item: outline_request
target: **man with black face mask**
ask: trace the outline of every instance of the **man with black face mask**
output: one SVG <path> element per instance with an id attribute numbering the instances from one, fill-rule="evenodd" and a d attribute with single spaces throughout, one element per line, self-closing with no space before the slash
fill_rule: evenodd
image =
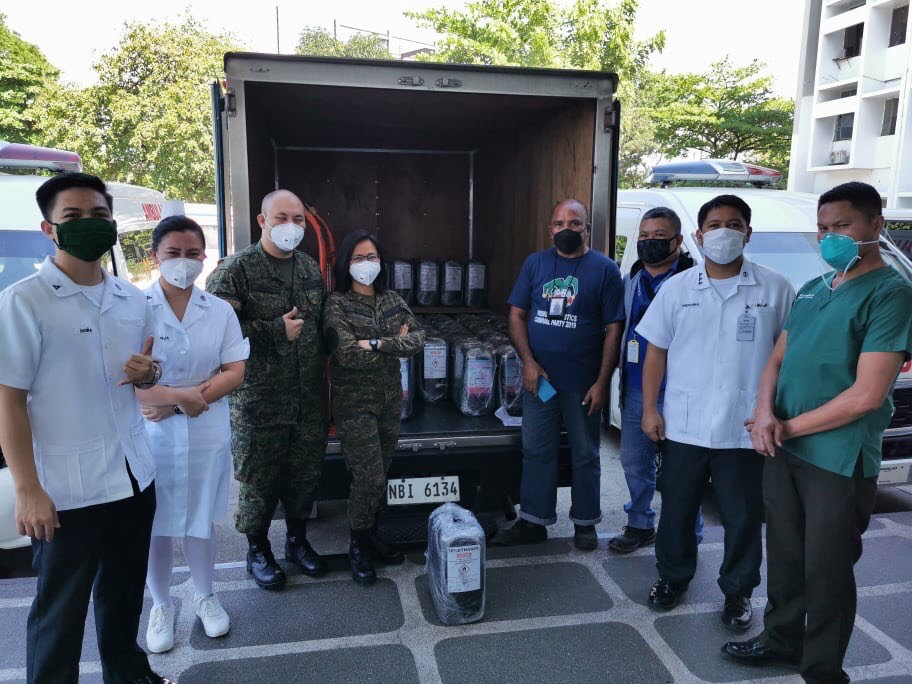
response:
<path id="1" fill-rule="evenodd" d="M 575 526 L 574 542 L 578 549 L 593 550 L 597 545 L 595 525 L 601 521 L 599 441 L 600 435 L 600 412 L 607 399 L 611 375 L 616 365 L 623 318 L 623 289 L 617 264 L 586 246 L 590 230 L 586 206 L 571 198 L 556 205 L 547 229 L 555 247 L 528 256 L 511 294 L 509 322 L 511 338 L 524 363 L 523 439 L 523 463 L 520 520 L 511 528 L 500 533 L 495 541 L 505 545 L 544 541 L 547 537 L 546 526 L 556 522 L 557 463 L 561 422 L 568 432 L 573 461 L 572 504 L 569 515 Z"/>
<path id="2" fill-rule="evenodd" d="M 27 682 L 77 682 L 88 602 L 92 594 L 101 665 L 105 682 L 153 684 L 164 680 L 151 671 L 146 654 L 136 644 L 156 499 L 153 481 L 155 468 L 134 389 L 157 383 L 162 368 L 152 360 L 153 322 L 145 295 L 128 283 L 104 272 L 101 261 L 118 239 L 110 195 L 99 178 L 83 173 L 66 173 L 50 179 L 37 190 L 36 199 L 43 216 L 42 231 L 56 246 L 54 257 L 48 257 L 36 272 L 0 293 L 0 442 L 16 488 L 16 521 L 20 533 L 32 537 L 33 567 L 38 573 L 36 595 L 28 616 L 26 672 Z"/>
<path id="3" fill-rule="evenodd" d="M 656 295 L 669 277 L 693 266 L 693 259 L 682 251 L 681 219 L 671 208 L 655 207 L 646 212 L 641 219 L 636 246 L 638 258 L 629 275 L 624 277 L 624 308 L 626 320 L 620 359 L 622 424 L 620 454 L 630 497 L 624 508 L 629 520 L 621 533 L 609 539 L 609 549 L 619 553 L 628 553 L 655 541 L 655 511 L 651 508 L 656 487 L 657 445 L 644 434 L 640 425 L 643 407 L 642 386 L 642 368 L 648 342 L 634 330 Z M 696 534 L 702 537 L 702 520 L 698 515 Z M 662 397 L 660 393 L 659 406 L 661 411 Z"/>

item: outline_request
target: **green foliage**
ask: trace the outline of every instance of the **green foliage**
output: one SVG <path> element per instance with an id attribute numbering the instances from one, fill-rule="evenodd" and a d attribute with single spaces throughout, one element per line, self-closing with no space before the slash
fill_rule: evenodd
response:
<path id="1" fill-rule="evenodd" d="M 745 66 L 736 67 L 726 58 L 713 64 L 708 72 L 700 74 L 657 74 L 650 89 L 649 114 L 655 125 L 655 137 L 662 152 L 670 156 L 676 156 L 689 149 L 698 150 L 708 157 L 737 159 L 744 155 L 758 161 L 763 160 L 787 166 L 791 137 L 794 106 L 792 101 L 773 96 L 770 76 L 761 76 L 763 65 L 758 59 Z"/>
<path id="2" fill-rule="evenodd" d="M 154 25 L 127 23 L 118 44 L 94 66 L 100 83 L 83 89 L 56 83 L 42 91 L 30 110 L 38 121 L 42 144 L 76 151 L 80 154 L 87 170 L 104 178 L 156 188 L 169 196 L 191 201 L 211 202 L 214 195 L 213 158 L 209 83 L 223 75 L 222 59 L 225 52 L 238 48 L 232 36 L 211 34 L 200 22 L 187 15 L 180 22 Z"/>
<path id="3" fill-rule="evenodd" d="M 300 55 L 315 55 L 339 57 L 374 59 L 391 59 L 386 42 L 382 37 L 375 35 L 355 35 L 344 42 L 338 39 L 324 29 L 317 27 L 305 27 L 300 34 L 298 43 L 295 52 Z"/>
<path id="4" fill-rule="evenodd" d="M 58 70 L 50 64 L 37 47 L 25 41 L 6 25 L 5 16 L 0 12 L 0 139 L 12 142 L 28 142 L 35 133 L 36 123 L 30 108 L 48 82 L 53 82 L 59 75 Z"/>

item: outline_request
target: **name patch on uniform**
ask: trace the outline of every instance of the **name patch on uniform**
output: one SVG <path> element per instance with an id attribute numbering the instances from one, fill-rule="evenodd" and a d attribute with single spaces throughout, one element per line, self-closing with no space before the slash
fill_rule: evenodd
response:
<path id="1" fill-rule="evenodd" d="M 694 302 L 690 303 L 685 303 L 681 304 L 682 308 L 695 307 L 699 307 L 701 303 L 697 302 Z"/>
<path id="2" fill-rule="evenodd" d="M 90 334 L 94 332 L 94 329 L 91 327 L 85 326 L 87 327 L 78 327 L 73 329 L 74 334 Z"/>
<path id="3" fill-rule="evenodd" d="M 815 295 L 814 293 L 806 293 L 802 294 L 799 294 L 797 297 L 798 300 L 807 299 L 812 299 L 816 296 Z"/>

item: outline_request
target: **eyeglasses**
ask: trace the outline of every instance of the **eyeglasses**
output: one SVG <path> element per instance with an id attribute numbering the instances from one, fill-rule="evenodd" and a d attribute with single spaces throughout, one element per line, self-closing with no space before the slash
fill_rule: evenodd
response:
<path id="1" fill-rule="evenodd" d="M 549 227 L 559 230 L 563 230 L 565 228 L 569 228 L 575 231 L 580 232 L 585 226 L 584 222 L 578 219 L 574 219 L 566 222 L 560 220 L 549 223 Z"/>
<path id="2" fill-rule="evenodd" d="M 350 260 L 352 264 L 358 264 L 366 262 L 375 263 L 379 262 L 380 260 L 379 256 L 375 254 L 371 254 L 369 255 L 358 255 L 352 256 L 351 260 Z"/>

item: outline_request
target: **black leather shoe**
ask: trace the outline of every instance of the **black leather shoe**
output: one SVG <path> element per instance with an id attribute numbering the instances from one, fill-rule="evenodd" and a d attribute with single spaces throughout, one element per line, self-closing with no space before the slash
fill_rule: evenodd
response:
<path id="1" fill-rule="evenodd" d="M 285 552 L 285 557 L 288 562 L 294 563 L 300 568 L 301 572 L 309 576 L 316 577 L 324 575 L 327 571 L 327 567 L 325 561 L 313 548 L 303 535 L 294 535 L 290 534 L 286 537 Z"/>
<path id="2" fill-rule="evenodd" d="M 249 541 L 249 547 L 246 560 L 246 568 L 248 573 L 252 575 L 255 582 L 261 589 L 274 590 L 280 589 L 287 583 L 285 574 L 276 561 L 267 539 L 258 539 Z"/>
<path id="3" fill-rule="evenodd" d="M 625 526 L 620 534 L 609 539 L 608 544 L 609 550 L 619 553 L 630 553 L 641 547 L 655 543 L 656 533 L 655 528 L 638 528 L 630 526 Z"/>
<path id="4" fill-rule="evenodd" d="M 376 580 L 376 574 L 371 555 L 370 542 L 370 530 L 358 531 L 352 529 L 349 551 L 350 566 L 354 582 L 365 585 L 372 585 Z"/>
<path id="5" fill-rule="evenodd" d="M 398 565 L 403 563 L 405 559 L 403 552 L 389 545 L 385 542 L 377 535 L 376 531 L 372 531 L 369 540 L 370 550 L 373 558 L 386 565 Z"/>
<path id="6" fill-rule="evenodd" d="M 574 544 L 578 549 L 587 551 L 596 550 L 598 541 L 596 530 L 594 525 L 583 526 L 579 525 L 574 525 Z"/>
<path id="7" fill-rule="evenodd" d="M 740 596 L 730 596 L 726 598 L 721 617 L 722 624 L 727 628 L 734 631 L 746 631 L 750 626 L 752 618 L 752 606 L 748 597 Z"/>
<path id="8" fill-rule="evenodd" d="M 681 597 L 685 592 L 687 588 L 686 584 L 681 585 L 670 582 L 660 578 L 649 591 L 648 602 L 651 607 L 663 610 L 669 610 L 675 607 L 679 602 Z"/>
<path id="9" fill-rule="evenodd" d="M 742 663 L 753 665 L 762 665 L 774 662 L 781 662 L 796 666 L 800 661 L 800 656 L 793 654 L 788 654 L 775 651 L 764 645 L 758 636 L 749 640 L 741 642 L 726 642 L 721 649 L 722 653 L 733 658 Z"/>
<path id="10" fill-rule="evenodd" d="M 545 542 L 547 539 L 547 530 L 545 526 L 536 524 L 521 518 L 513 525 L 509 528 L 502 530 L 493 537 L 492 543 L 496 545 L 509 546 Z"/>

